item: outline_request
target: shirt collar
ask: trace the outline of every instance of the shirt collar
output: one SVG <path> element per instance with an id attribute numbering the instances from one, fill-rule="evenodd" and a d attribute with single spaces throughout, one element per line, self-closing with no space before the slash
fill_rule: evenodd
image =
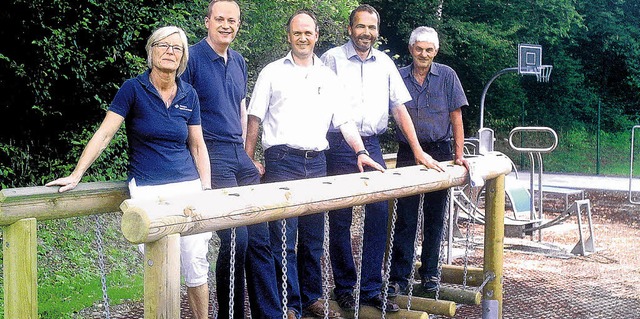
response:
<path id="1" fill-rule="evenodd" d="M 344 46 L 347 59 L 351 59 L 355 57 L 360 60 L 361 60 L 355 48 L 354 42 L 350 39 L 349 40 Z M 372 48 L 371 48 L 367 57 L 365 60 L 369 60 L 370 59 L 374 61 L 376 60 L 376 49 Z"/>
<path id="2" fill-rule="evenodd" d="M 203 39 L 204 44 L 208 49 L 208 54 L 211 60 L 214 61 L 222 58 L 211 46 L 206 40 L 207 39 Z M 233 60 L 233 56 L 231 53 L 231 49 L 227 47 L 227 62 Z"/>
<path id="3" fill-rule="evenodd" d="M 400 71 L 401 75 L 403 78 L 407 78 L 412 77 L 413 69 L 414 69 L 414 65 L 413 63 L 408 67 L 402 68 Z M 438 77 L 440 72 L 440 68 L 441 68 L 439 64 L 435 62 L 432 62 L 432 64 L 428 73 Z"/>
<path id="4" fill-rule="evenodd" d="M 150 80 L 150 75 L 151 69 L 147 69 L 144 73 L 139 75 L 137 78 L 140 83 L 145 87 L 145 89 L 154 94 L 159 96 L 156 89 L 151 90 L 153 86 Z M 186 91 L 187 90 L 186 86 L 186 82 L 182 81 L 181 77 L 176 76 L 177 92 L 173 102 L 177 101 L 185 95 L 187 94 Z"/>
<path id="5" fill-rule="evenodd" d="M 297 66 L 294 61 L 293 58 L 292 53 L 293 52 L 289 51 L 283 60 L 283 63 L 292 65 L 293 66 Z M 320 66 L 324 65 L 322 61 L 314 54 L 313 57 L 313 66 Z"/>

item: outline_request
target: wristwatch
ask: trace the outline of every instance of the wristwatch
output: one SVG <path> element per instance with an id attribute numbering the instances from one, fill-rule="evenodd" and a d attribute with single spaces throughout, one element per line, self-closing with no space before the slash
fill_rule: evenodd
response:
<path id="1" fill-rule="evenodd" d="M 368 156 L 369 156 L 369 152 L 365 149 L 361 150 L 357 152 L 356 153 L 356 157 L 360 157 L 359 156 L 364 154 Z"/>

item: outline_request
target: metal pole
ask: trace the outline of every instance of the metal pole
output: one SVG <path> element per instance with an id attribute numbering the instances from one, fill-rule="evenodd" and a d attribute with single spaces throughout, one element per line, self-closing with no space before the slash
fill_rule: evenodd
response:
<path id="1" fill-rule="evenodd" d="M 600 135 L 601 115 L 601 102 L 599 99 L 598 103 L 597 122 L 597 142 L 596 149 L 597 147 L 596 154 L 597 152 L 596 165 L 596 174 L 600 176 Z"/>
<path id="2" fill-rule="evenodd" d="M 494 75 L 485 86 L 482 93 L 481 97 L 480 110 L 480 122 L 479 129 L 483 129 L 484 117 L 484 103 L 486 94 L 489 88 L 489 87 L 494 80 L 501 75 L 511 72 L 517 72 L 519 68 L 515 67 L 511 67 L 513 68 L 506 68 L 500 71 L 495 74 Z"/>
<path id="3" fill-rule="evenodd" d="M 487 181 L 486 200 L 485 234 L 484 241 L 484 274 L 485 278 L 492 277 L 493 279 L 489 281 L 483 289 L 483 299 L 482 304 L 483 314 L 482 319 L 498 319 L 502 318 L 503 281 L 503 258 L 504 236 L 505 187 L 505 176 L 501 175 L 493 179 Z"/>

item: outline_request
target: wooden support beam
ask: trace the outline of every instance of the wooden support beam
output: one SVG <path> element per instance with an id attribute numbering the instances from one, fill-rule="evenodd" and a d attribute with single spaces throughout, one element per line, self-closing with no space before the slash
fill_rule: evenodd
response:
<path id="1" fill-rule="evenodd" d="M 438 300 L 447 300 L 452 301 L 458 304 L 479 305 L 482 297 L 481 293 L 474 290 L 457 288 L 446 286 L 441 286 L 439 292 Z M 429 292 L 425 292 L 421 285 L 422 284 L 414 284 L 414 295 L 425 298 L 434 298 L 434 294 Z"/>
<path id="2" fill-rule="evenodd" d="M 450 265 L 446 264 L 442 266 L 441 273 L 441 277 L 440 281 L 443 283 L 462 285 L 464 276 L 464 266 Z M 468 286 L 472 286 L 479 287 L 483 282 L 483 269 L 478 267 L 473 267 L 467 266 L 467 278 L 466 283 Z M 421 266 L 421 262 L 416 262 L 415 267 L 415 273 L 418 274 L 419 269 Z"/>
<path id="3" fill-rule="evenodd" d="M 462 285 L 464 278 L 464 266 L 448 265 L 443 265 L 442 268 L 441 282 L 446 283 Z M 467 267 L 467 277 L 466 282 L 467 286 L 472 286 L 479 287 L 483 282 L 483 269 L 478 267 Z"/>
<path id="4" fill-rule="evenodd" d="M 4 228 L 3 249 L 4 303 L 4 318 L 38 319 L 37 304 L 37 235 L 36 237 L 37 226 L 36 219 L 30 218 L 18 221 Z"/>
<path id="5" fill-rule="evenodd" d="M 437 300 L 415 296 L 412 296 L 410 300 L 411 304 L 411 310 L 420 311 L 435 315 L 442 315 L 450 317 L 454 317 L 456 309 L 456 303 L 451 301 L 443 300 Z M 399 295 L 394 298 L 394 300 L 400 308 L 407 309 L 409 302 L 409 297 L 405 295 Z"/>
<path id="6" fill-rule="evenodd" d="M 385 318 L 394 319 L 429 319 L 429 314 L 425 312 L 412 310 L 401 309 L 400 311 L 396 312 L 386 312 Z M 359 318 L 369 318 L 376 319 L 381 318 L 382 312 L 375 307 L 365 306 L 361 305 L 359 309 Z M 346 311 L 339 307 L 336 301 L 330 300 L 329 303 L 329 308 L 335 311 L 340 313 L 343 318 L 354 318 L 354 311 Z M 310 319 L 310 317 L 302 317 L 305 319 Z"/>
<path id="7" fill-rule="evenodd" d="M 40 221 L 45 220 L 58 219 L 119 211 L 119 206 L 129 195 L 126 182 L 120 181 L 118 182 L 105 182 L 81 183 L 73 190 L 63 193 L 58 192 L 59 187 L 36 187 L 14 188 L 0 190 L 0 225 L 8 225 L 25 218 L 35 218 Z"/>
<path id="8" fill-rule="evenodd" d="M 207 191 L 177 197 L 171 195 L 153 200 L 130 199 L 123 202 L 121 208 L 124 213 L 121 226 L 124 236 L 133 243 L 151 242 L 169 234 L 179 233 L 187 235 L 327 211 L 444 189 L 464 184 L 469 179 L 466 168 L 448 163 L 444 172 L 439 172 L 419 166 L 390 169 L 385 172 L 369 172 L 239 187 Z M 511 172 L 511 161 L 499 152 L 488 155 L 468 159 L 480 170 L 476 172 L 487 180 Z"/>
<path id="9" fill-rule="evenodd" d="M 180 318 L 180 237 L 177 233 L 162 238 L 155 242 L 145 244 L 144 269 L 144 319 L 176 318 Z"/>

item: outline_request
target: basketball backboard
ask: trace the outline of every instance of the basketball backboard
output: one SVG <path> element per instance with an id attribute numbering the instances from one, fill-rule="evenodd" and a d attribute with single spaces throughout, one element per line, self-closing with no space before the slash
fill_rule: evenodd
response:
<path id="1" fill-rule="evenodd" d="M 518 44 L 518 73 L 522 75 L 527 74 L 536 74 L 536 75 L 540 73 L 540 67 L 542 63 L 542 46 L 533 44 Z"/>

